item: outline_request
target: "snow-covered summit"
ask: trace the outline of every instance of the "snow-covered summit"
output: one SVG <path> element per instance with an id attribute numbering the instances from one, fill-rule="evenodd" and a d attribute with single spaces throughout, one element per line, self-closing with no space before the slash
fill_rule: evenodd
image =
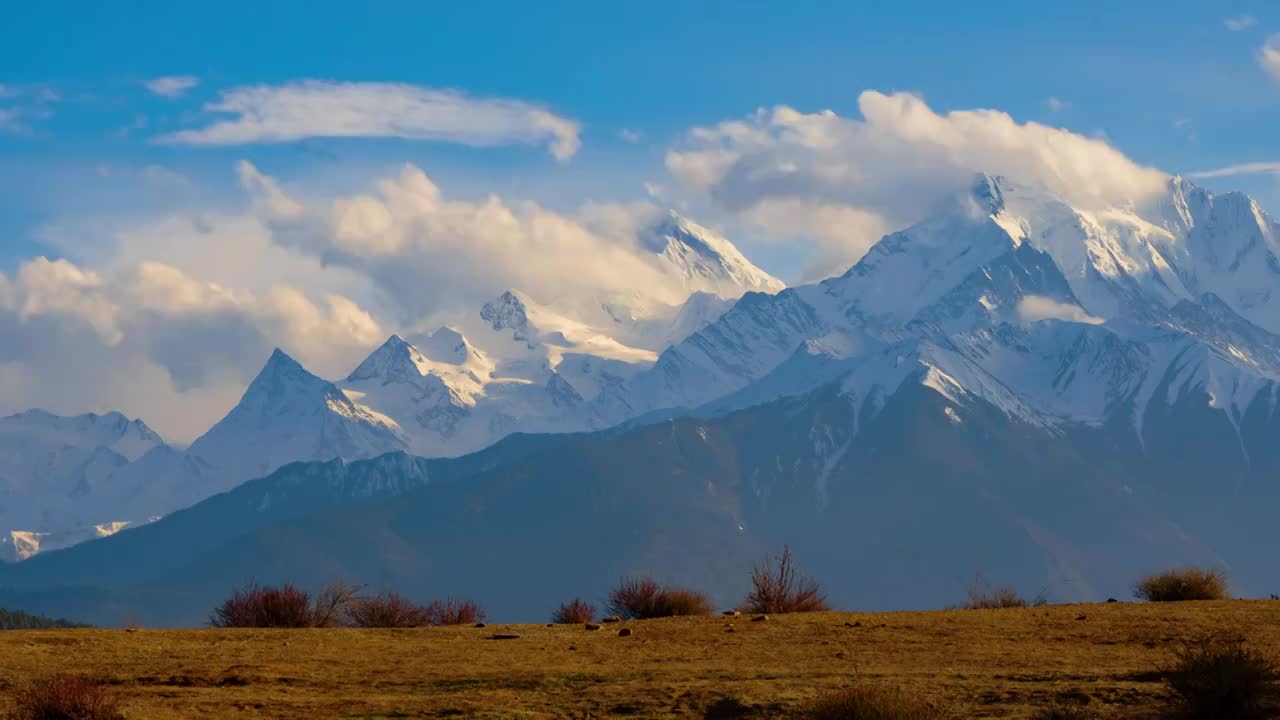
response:
<path id="1" fill-rule="evenodd" d="M 366 457 L 405 448 L 395 421 L 351 400 L 333 383 L 315 376 L 278 348 L 249 386 L 239 403 L 226 416 L 192 444 L 189 452 L 240 480 L 264 475 L 286 463 L 301 459 L 326 459 L 336 457 Z"/>
<path id="2" fill-rule="evenodd" d="M 685 280 L 690 290 L 708 291 L 724 297 L 737 297 L 748 291 L 775 293 L 783 289 L 785 284 L 753 264 L 726 238 L 686 218 L 674 211 L 668 211 L 657 222 L 641 231 L 639 237 L 643 247 L 661 257 L 666 264 Z"/>
<path id="3" fill-rule="evenodd" d="M 101 414 L 91 413 L 70 417 L 58 416 L 37 408 L 0 419 L 0 435 L 14 442 L 25 440 L 64 445 L 80 449 L 107 448 L 130 460 L 137 459 L 154 447 L 164 444 L 163 439 L 142 421 L 128 418 L 117 412 Z"/>

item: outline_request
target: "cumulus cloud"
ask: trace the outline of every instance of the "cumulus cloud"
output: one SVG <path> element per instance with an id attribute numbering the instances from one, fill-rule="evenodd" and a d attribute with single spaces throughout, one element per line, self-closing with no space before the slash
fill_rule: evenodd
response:
<path id="1" fill-rule="evenodd" d="M 1214 169 L 1189 173 L 1187 177 L 1202 179 L 1208 179 L 1242 175 L 1280 173 L 1280 162 L 1250 162 Z"/>
<path id="2" fill-rule="evenodd" d="M 1260 51 L 1258 57 L 1258 61 L 1265 71 L 1274 79 L 1280 83 L 1280 34 L 1276 34 L 1271 36 Z"/>
<path id="3" fill-rule="evenodd" d="M 1235 32 L 1243 31 L 1253 27 L 1257 24 L 1257 18 L 1249 15 L 1242 15 L 1224 19 L 1223 24 L 1229 30 Z"/>
<path id="4" fill-rule="evenodd" d="M 199 85 L 199 79 L 193 76 L 165 76 L 155 78 L 144 83 L 147 90 L 158 96 L 168 98 L 177 98 Z"/>
<path id="5" fill-rule="evenodd" d="M 1091 315 L 1078 305 L 1060 302 L 1045 296 L 1027 295 L 1019 303 L 1017 309 L 1019 317 L 1026 322 L 1035 322 L 1045 320 L 1058 320 L 1081 323 L 1094 324 L 1102 324 L 1106 320 Z"/>
<path id="6" fill-rule="evenodd" d="M 759 110 L 749 117 L 691 130 L 683 144 L 667 154 L 667 169 L 688 188 L 700 191 L 723 210 L 749 218 L 771 218 L 770 230 L 788 230 L 776 208 L 791 208 L 797 225 L 777 238 L 809 237 L 820 245 L 819 255 L 828 258 L 827 274 L 842 271 L 876 241 L 882 228 L 899 228 L 920 219 L 944 199 L 968 186 L 975 171 L 1003 175 L 1046 188 L 1083 207 L 1142 201 L 1164 189 L 1166 174 L 1137 164 L 1102 140 L 1033 122 L 1020 123 L 1002 111 L 974 110 L 937 113 L 919 97 L 908 93 L 886 94 L 868 91 L 859 96 L 860 117 L 844 117 L 830 111 L 806 113 L 784 106 Z M 804 218 L 805 207 L 822 208 L 824 221 Z"/>
<path id="7" fill-rule="evenodd" d="M 366 82 L 331 82 L 312 80 L 275 86 L 261 85 L 234 88 L 223 93 L 218 101 L 205 106 L 205 111 L 235 116 L 198 129 L 180 131 L 160 138 L 162 142 L 193 145 L 229 145 L 290 142 L 312 137 L 393 137 L 450 142 L 473 146 L 530 145 L 545 144 L 556 159 L 567 162 L 580 147 L 579 124 L 538 105 L 511 99 L 472 97 L 459 92 L 406 84 Z"/>
<path id="8" fill-rule="evenodd" d="M 371 192 L 331 197 L 296 198 L 283 191 L 278 183 L 248 163 L 241 163 L 240 176 L 258 212 L 270 228 L 274 242 L 336 266 L 347 268 L 375 282 L 403 322 L 423 321 L 434 316 L 462 313 L 473 315 L 482 304 L 511 288 L 521 289 L 539 301 L 582 312 L 599 311 L 600 300 L 620 293 L 645 296 L 655 302 L 678 303 L 691 291 L 681 280 L 659 267 L 657 256 L 640 248 L 636 233 L 658 210 L 649 204 L 589 207 L 576 216 L 559 213 L 530 202 L 509 203 L 496 195 L 474 203 L 450 199 L 423 170 L 407 164 L 397 176 L 380 180 Z"/>
<path id="9" fill-rule="evenodd" d="M 113 409 L 144 418 L 176 441 L 190 441 L 228 410 L 275 345 L 309 363 L 344 355 L 349 363 L 385 338 L 382 326 L 366 311 L 348 298 L 332 294 L 315 300 L 297 288 L 279 284 L 260 294 L 196 279 L 180 269 L 148 261 L 118 273 L 93 272 L 64 259 L 37 258 L 23 263 L 11 279 L 0 273 L 0 378 L 0 413 L 36 406 L 67 413 Z"/>

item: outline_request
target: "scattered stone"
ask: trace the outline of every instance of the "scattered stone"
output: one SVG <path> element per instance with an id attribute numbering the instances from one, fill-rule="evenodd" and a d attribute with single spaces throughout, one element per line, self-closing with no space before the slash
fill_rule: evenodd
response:
<path id="1" fill-rule="evenodd" d="M 519 639 L 522 637 L 517 634 L 507 634 L 500 633 L 489 636 L 489 639 L 496 640 L 510 640 Z"/>
<path id="2" fill-rule="evenodd" d="M 616 615 L 614 615 L 603 618 L 602 623 L 614 623 L 621 622 L 622 618 Z"/>
<path id="3" fill-rule="evenodd" d="M 601 625 L 592 623 L 585 623 L 585 629 L 589 631 L 593 631 L 601 629 Z"/>
<path id="4" fill-rule="evenodd" d="M 626 627 L 622 627 L 618 632 L 618 637 L 630 637 L 633 633 L 632 629 Z"/>
<path id="5" fill-rule="evenodd" d="M 725 632 L 728 633 L 735 633 L 736 631 L 735 627 L 733 625 L 729 625 L 728 627 L 727 625 Z"/>
<path id="6" fill-rule="evenodd" d="M 1082 621 L 1087 619 L 1087 615 L 1081 614 L 1075 619 L 1078 621 Z"/>
<path id="7" fill-rule="evenodd" d="M 575 651 L 577 650 L 576 646 L 571 645 L 568 648 L 569 651 Z"/>
<path id="8" fill-rule="evenodd" d="M 853 627 L 857 628 L 858 627 L 862 627 L 862 623 L 859 621 L 857 621 L 853 623 Z"/>
<path id="9" fill-rule="evenodd" d="M 476 628 L 485 628 L 486 624 L 482 622 L 479 622 L 474 624 L 475 629 Z"/>
<path id="10" fill-rule="evenodd" d="M 1106 602 L 1109 603 L 1115 603 L 1119 602 L 1118 600 L 1113 597 L 1109 597 Z"/>
<path id="11" fill-rule="evenodd" d="M 722 613 L 725 616 L 733 617 L 737 617 L 741 616 L 741 612 L 737 610 L 727 610 Z"/>
<path id="12" fill-rule="evenodd" d="M 752 618 L 752 622 L 760 622 L 769 620 L 768 615 L 759 615 Z"/>

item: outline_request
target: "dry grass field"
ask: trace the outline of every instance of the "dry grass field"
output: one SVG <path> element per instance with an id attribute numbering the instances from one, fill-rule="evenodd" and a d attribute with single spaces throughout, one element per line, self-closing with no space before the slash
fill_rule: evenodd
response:
<path id="1" fill-rule="evenodd" d="M 1210 633 L 1244 636 L 1257 648 L 1280 654 L 1280 601 L 1228 601 L 1155 604 L 1136 603 L 878 614 L 833 612 L 775 616 L 763 622 L 716 616 L 607 624 L 593 632 L 581 626 L 497 625 L 406 630 L 60 630 L 0 632 L 0 693 L 7 707 L 11 692 L 54 672 L 88 673 L 112 684 L 123 695 L 128 718 L 744 718 L 793 717 L 819 693 L 858 681 L 889 685 L 946 706 L 955 718 L 1025 718 L 1052 701 L 1084 705 L 1099 718 L 1157 718 L 1164 690 L 1158 670 L 1182 641 Z M 631 628 L 632 636 L 618 637 L 620 627 Z"/>

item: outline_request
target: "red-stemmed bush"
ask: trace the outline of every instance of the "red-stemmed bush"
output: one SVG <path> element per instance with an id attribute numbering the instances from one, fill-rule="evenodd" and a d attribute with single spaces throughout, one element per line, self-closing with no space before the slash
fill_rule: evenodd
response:
<path id="1" fill-rule="evenodd" d="M 98 681 L 83 675 L 60 674 L 36 682 L 16 692 L 13 699 L 13 713 L 10 717 L 16 720 L 122 720 L 124 716 L 120 709 L 120 700 L 117 694 Z"/>
<path id="2" fill-rule="evenodd" d="M 427 606 L 430 619 L 430 625 L 437 626 L 473 624 L 484 620 L 486 616 L 476 603 L 468 600 L 449 598 L 444 601 L 436 601 Z"/>
<path id="3" fill-rule="evenodd" d="M 576 598 L 568 603 L 561 604 L 557 610 L 552 614 L 551 621 L 558 624 L 580 624 L 593 622 L 595 618 L 595 608 L 581 599 Z"/>
<path id="4" fill-rule="evenodd" d="M 407 628 L 422 627 L 432 624 L 432 611 L 430 607 L 418 605 L 392 592 L 356 599 L 345 606 L 344 613 L 347 624 L 354 627 L 367 628 Z"/>
<path id="5" fill-rule="evenodd" d="M 663 587 L 650 578 L 631 578 L 623 580 L 609 595 L 608 610 L 623 619 L 645 619 L 663 617 L 709 614 L 713 608 L 711 601 L 705 596 L 692 590 L 676 587 Z"/>
<path id="6" fill-rule="evenodd" d="M 298 628 L 314 626 L 315 620 L 310 595 L 288 583 L 280 587 L 262 587 L 251 584 L 236 592 L 212 611 L 209 622 L 211 626 L 222 628 Z"/>
<path id="7" fill-rule="evenodd" d="M 787 613 L 824 611 L 830 609 L 818 583 L 799 574 L 795 567 L 789 547 L 784 546 L 782 554 L 776 557 L 772 564 L 767 562 L 755 568 L 752 574 L 752 590 L 744 602 L 743 610 L 754 613 Z"/>

